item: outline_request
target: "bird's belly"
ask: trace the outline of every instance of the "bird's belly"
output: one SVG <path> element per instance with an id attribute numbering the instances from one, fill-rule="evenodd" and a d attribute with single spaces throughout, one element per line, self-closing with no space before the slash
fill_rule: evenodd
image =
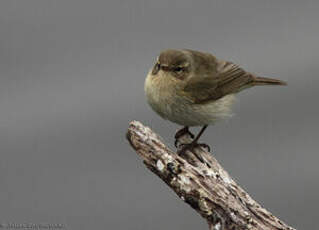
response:
<path id="1" fill-rule="evenodd" d="M 227 95 L 222 98 L 215 101 L 203 104 L 195 104 L 188 101 L 181 97 L 174 97 L 174 99 L 170 98 L 170 100 L 165 100 L 165 97 L 162 97 L 158 100 L 149 100 L 149 103 L 153 109 L 162 117 L 175 123 L 185 126 L 198 126 L 212 124 L 219 120 L 224 119 L 231 116 L 231 106 L 234 100 L 234 95 Z"/>

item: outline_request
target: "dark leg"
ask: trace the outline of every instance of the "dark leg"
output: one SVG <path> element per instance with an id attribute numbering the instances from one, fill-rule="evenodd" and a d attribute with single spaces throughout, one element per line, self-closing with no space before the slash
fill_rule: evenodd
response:
<path id="1" fill-rule="evenodd" d="M 194 138 L 194 135 L 189 131 L 189 127 L 187 126 L 184 127 L 176 132 L 175 137 L 175 147 L 177 147 L 177 143 L 179 138 L 186 134 L 190 135 L 191 138 Z"/>
<path id="2" fill-rule="evenodd" d="M 193 141 L 192 143 L 197 143 L 197 142 L 201 136 L 208 126 L 209 125 L 204 125 L 196 137 Z"/>
<path id="3" fill-rule="evenodd" d="M 179 154 L 183 154 L 188 150 L 192 151 L 194 148 L 199 146 L 202 147 L 208 148 L 208 151 L 210 151 L 210 149 L 208 145 L 207 144 L 199 143 L 198 142 L 199 139 L 205 130 L 206 130 L 207 126 L 208 125 L 204 125 L 198 134 L 192 142 L 188 144 L 185 144 L 179 152 Z M 193 152 L 196 157 L 203 163 L 204 163 L 204 161 L 202 157 L 198 155 L 194 152 Z"/>

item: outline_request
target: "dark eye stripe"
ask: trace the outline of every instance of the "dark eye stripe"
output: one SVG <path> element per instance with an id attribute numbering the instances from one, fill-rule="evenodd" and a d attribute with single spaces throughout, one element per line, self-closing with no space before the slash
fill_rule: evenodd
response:
<path id="1" fill-rule="evenodd" d="M 170 71 L 172 69 L 168 66 L 163 65 L 162 64 L 161 69 L 165 71 Z"/>
<path id="2" fill-rule="evenodd" d="M 160 65 L 158 62 L 154 67 L 153 72 L 151 73 L 156 74 L 161 68 L 164 71 L 179 72 L 184 71 L 186 68 L 183 66 L 174 66 Z"/>

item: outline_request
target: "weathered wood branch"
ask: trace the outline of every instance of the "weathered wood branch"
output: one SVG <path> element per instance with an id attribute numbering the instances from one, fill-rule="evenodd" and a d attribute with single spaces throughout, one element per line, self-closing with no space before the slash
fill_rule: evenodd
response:
<path id="1" fill-rule="evenodd" d="M 203 217 L 207 220 L 210 230 L 244 230 L 248 229 L 259 230 L 294 230 L 262 207 L 255 201 L 235 182 L 212 155 L 201 147 L 194 150 L 204 158 L 205 164 L 197 159 L 192 152 L 187 151 L 183 156 L 180 156 L 166 146 L 158 135 L 149 128 L 144 126 L 140 122 L 134 121 L 130 123 L 127 135 L 127 139 L 149 169 L 163 180 L 181 199 L 187 203 Z M 188 143 L 192 140 L 187 134 L 179 139 L 179 144 Z"/>

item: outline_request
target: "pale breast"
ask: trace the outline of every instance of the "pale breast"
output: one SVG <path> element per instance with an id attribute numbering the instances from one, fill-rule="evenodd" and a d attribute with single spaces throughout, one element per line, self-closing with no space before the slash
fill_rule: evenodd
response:
<path id="1" fill-rule="evenodd" d="M 203 104 L 195 104 L 191 101 L 186 98 L 179 95 L 176 92 L 177 88 L 168 86 L 171 85 L 166 82 L 155 82 L 162 79 L 155 79 L 148 75 L 145 82 L 145 91 L 148 103 L 152 108 L 157 113 L 163 118 L 184 126 L 200 126 L 208 124 L 213 124 L 217 121 L 231 116 L 231 105 L 233 104 L 235 97 L 234 95 L 227 95 L 215 101 L 210 102 Z"/>
<path id="2" fill-rule="evenodd" d="M 146 94 L 147 100 L 152 109 L 165 119 L 169 119 L 170 115 L 172 112 L 171 108 L 172 106 L 172 98 L 174 97 L 175 91 L 172 87 L 168 87 L 163 80 L 159 78 L 157 79 L 153 77 L 153 76 L 149 74 L 146 79 L 145 82 L 144 89 Z"/>

